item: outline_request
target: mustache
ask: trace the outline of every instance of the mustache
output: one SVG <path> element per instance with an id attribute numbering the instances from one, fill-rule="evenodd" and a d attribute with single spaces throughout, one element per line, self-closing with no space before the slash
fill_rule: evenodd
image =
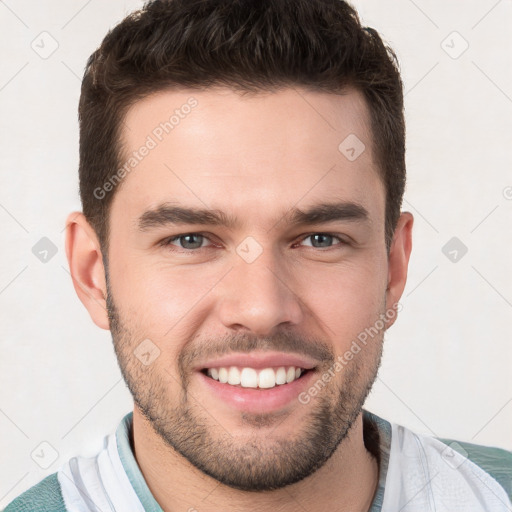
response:
<path id="1" fill-rule="evenodd" d="M 234 335 L 227 335 L 220 338 L 212 339 L 193 340 L 185 345 L 178 358 L 178 366 L 183 376 L 199 359 L 211 359 L 234 353 L 247 353 L 255 351 L 277 351 L 285 353 L 292 353 L 308 357 L 327 365 L 334 364 L 335 355 L 330 345 L 317 339 L 310 339 L 300 334 L 286 331 L 282 331 L 274 335 L 261 338 L 249 333 L 242 333 Z"/>

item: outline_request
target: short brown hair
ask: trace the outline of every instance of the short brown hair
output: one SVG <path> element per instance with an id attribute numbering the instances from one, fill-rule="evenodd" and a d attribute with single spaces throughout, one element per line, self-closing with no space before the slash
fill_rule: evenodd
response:
<path id="1" fill-rule="evenodd" d="M 119 169 L 121 157 L 120 135 L 125 114 L 129 107 L 149 94 L 174 87 L 204 89 L 210 86 L 223 85 L 242 92 L 268 91 L 288 86 L 300 86 L 317 91 L 340 93 L 351 85 L 363 94 L 370 110 L 373 151 L 386 189 L 385 237 L 388 253 L 399 216 L 405 185 L 405 132 L 402 85 L 396 56 L 374 29 L 362 26 L 354 8 L 341 0 L 154 0 L 146 3 L 142 9 L 129 15 L 108 33 L 99 47 L 89 58 L 83 79 L 79 107 L 80 137 L 80 195 L 85 216 L 97 233 L 104 256 L 108 253 L 109 227 L 109 210 L 115 191 L 100 197 L 97 192 Z"/>

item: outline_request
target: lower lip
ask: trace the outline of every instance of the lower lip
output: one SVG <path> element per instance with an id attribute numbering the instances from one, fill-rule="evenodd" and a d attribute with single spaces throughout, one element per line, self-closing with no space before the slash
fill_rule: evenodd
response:
<path id="1" fill-rule="evenodd" d="M 316 372 L 312 370 L 308 370 L 304 375 L 290 383 L 285 384 L 266 389 L 256 388 L 244 388 L 240 386 L 235 386 L 220 382 L 198 371 L 199 376 L 204 384 L 212 393 L 230 406 L 236 409 L 244 412 L 263 413 L 274 412 L 281 409 L 295 401 L 300 404 L 298 398 L 301 392 L 307 389 Z"/>

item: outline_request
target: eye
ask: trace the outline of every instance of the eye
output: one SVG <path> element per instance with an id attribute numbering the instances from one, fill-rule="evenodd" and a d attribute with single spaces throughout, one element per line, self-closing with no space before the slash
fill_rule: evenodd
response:
<path id="1" fill-rule="evenodd" d="M 327 248 L 332 247 L 333 240 L 337 240 L 340 242 L 334 245 L 340 246 L 349 244 L 345 240 L 333 234 L 327 233 L 315 233 L 306 236 L 300 241 L 303 242 L 306 240 L 311 239 L 312 243 L 308 245 L 314 248 Z"/>
<path id="2" fill-rule="evenodd" d="M 195 251 L 209 246 L 203 243 L 207 241 L 212 242 L 209 238 L 202 233 L 185 233 L 164 239 L 160 243 L 161 246 L 175 246 L 186 251 Z M 313 233 L 302 238 L 299 243 L 300 244 L 309 239 L 312 243 L 304 245 L 319 249 L 323 248 L 327 249 L 332 247 L 348 245 L 348 242 L 336 235 L 329 233 Z M 210 243 L 210 247 L 216 244 Z M 332 243 L 336 241 L 339 243 Z"/>
<path id="3" fill-rule="evenodd" d="M 203 248 L 203 243 L 205 240 L 209 240 L 207 237 L 200 233 L 189 233 L 185 234 L 182 234 L 171 237 L 164 240 L 160 243 L 162 246 L 177 245 L 179 248 L 187 250 L 195 250 Z"/>

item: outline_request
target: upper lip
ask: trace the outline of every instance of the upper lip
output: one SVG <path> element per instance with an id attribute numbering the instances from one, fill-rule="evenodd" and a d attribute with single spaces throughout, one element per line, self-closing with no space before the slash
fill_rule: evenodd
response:
<path id="1" fill-rule="evenodd" d="M 311 359 L 305 356 L 297 354 L 278 352 L 252 352 L 250 353 L 232 353 L 218 358 L 205 361 L 196 366 L 196 370 L 202 370 L 207 368 L 236 366 L 241 367 L 248 367 L 256 369 L 262 369 L 270 367 L 290 366 L 299 367 L 305 369 L 313 369 L 318 363 Z"/>

